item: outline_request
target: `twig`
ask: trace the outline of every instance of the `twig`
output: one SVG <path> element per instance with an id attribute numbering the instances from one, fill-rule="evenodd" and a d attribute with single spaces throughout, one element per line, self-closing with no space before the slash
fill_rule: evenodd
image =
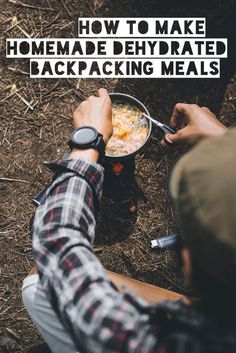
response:
<path id="1" fill-rule="evenodd" d="M 7 90 L 12 87 L 12 85 L 8 85 L 10 86 L 7 86 L 0 91 L 0 93 L 2 93 L 6 91 Z"/>
<path id="2" fill-rule="evenodd" d="M 61 26 L 60 31 L 64 29 L 69 26 L 73 25 L 74 22 L 72 21 L 66 24 L 62 27 Z"/>
<path id="3" fill-rule="evenodd" d="M 48 0 L 46 0 L 48 7 L 52 9 L 51 5 Z M 45 0 L 44 0 L 41 5 L 42 7 L 44 4 Z"/>
<path id="4" fill-rule="evenodd" d="M 16 182 L 27 183 L 29 183 L 29 181 L 18 179 L 10 178 L 6 178 L 2 177 L 1 179 L 0 177 L 0 181 Z"/>
<path id="5" fill-rule="evenodd" d="M 93 8 L 88 0 L 86 0 L 87 5 L 88 7 L 91 11 L 94 17 L 95 15 L 96 17 L 95 9 Z"/>
<path id="6" fill-rule="evenodd" d="M 19 25 L 20 22 L 18 20 L 16 16 L 15 15 L 12 19 L 12 27 L 10 29 L 14 28 L 16 26 L 27 38 L 31 38 L 29 34 L 20 26 Z"/>
<path id="7" fill-rule="evenodd" d="M 24 99 L 20 94 L 16 92 L 16 94 L 28 107 L 29 108 L 32 110 L 34 110 L 34 109 L 31 104 Z"/>
<path id="8" fill-rule="evenodd" d="M 23 20 L 16 22 L 18 23 L 14 23 L 13 19 L 10 19 L 12 24 L 10 25 L 12 26 L 8 28 L 2 33 L 6 33 L 12 29 L 18 26 L 22 21 Z"/>
<path id="9" fill-rule="evenodd" d="M 69 18 L 71 19 L 73 17 L 72 14 L 68 8 L 63 0 L 60 1 L 63 6 L 65 9 Z"/>
<path id="10" fill-rule="evenodd" d="M 13 84 L 12 86 L 11 93 L 13 93 L 17 95 L 27 106 L 29 108 L 32 110 L 34 110 L 33 106 L 27 101 L 18 93 L 18 88 L 17 90 L 16 84 Z"/>
<path id="11" fill-rule="evenodd" d="M 93 249 L 94 253 L 98 253 L 103 252 L 103 248 L 101 247 L 94 247 Z"/>
<path id="12" fill-rule="evenodd" d="M 76 85 L 76 89 L 79 90 L 81 82 L 81 78 L 79 78 Z"/>
<path id="13" fill-rule="evenodd" d="M 17 93 L 15 92 L 11 92 L 11 94 L 2 99 L 0 102 L 1 103 L 8 99 Z"/>
<path id="14" fill-rule="evenodd" d="M 33 110 L 35 107 L 39 102 L 40 101 L 36 101 L 32 106 L 33 109 L 32 109 L 28 106 L 25 111 L 24 115 L 25 117 L 29 109 Z M 31 102 L 30 103 L 31 105 Z"/>
<path id="15" fill-rule="evenodd" d="M 70 93 L 73 92 L 73 89 L 71 89 L 67 91 L 60 95 L 59 98 L 61 98 Z"/>
<path id="16" fill-rule="evenodd" d="M 59 80 L 57 80 L 56 84 L 49 90 L 44 94 L 42 96 L 42 100 L 46 97 L 52 92 L 59 86 Z"/>
<path id="17" fill-rule="evenodd" d="M 9 328 L 6 328 L 6 331 L 15 339 L 19 342 L 20 340 L 20 336 L 16 334 L 16 332 Z"/>
<path id="18" fill-rule="evenodd" d="M 29 73 L 29 72 L 24 71 L 18 68 L 13 67 L 9 66 L 8 67 L 9 70 L 20 74 L 27 75 L 28 77 Z"/>
<path id="19" fill-rule="evenodd" d="M 31 38 L 31 37 L 23 28 L 18 25 L 16 25 L 19 30 L 20 28 L 20 30 L 27 38 Z"/>
<path id="20" fill-rule="evenodd" d="M 52 123 L 53 132 L 55 145 L 56 146 L 56 150 L 58 150 L 57 140 L 56 139 L 55 128 L 53 122 Z"/>
<path id="21" fill-rule="evenodd" d="M 15 254 L 23 256 L 27 256 L 27 254 L 25 253 L 21 253 L 17 251 L 13 250 L 10 250 L 10 252 Z"/>
<path id="22" fill-rule="evenodd" d="M 21 1 L 13 0 L 7 0 L 11 3 L 12 3 L 17 6 L 20 6 L 33 9 L 44 11 L 51 11 L 55 12 L 55 9 L 52 8 L 40 7 L 28 4 L 22 3 Z"/>
<path id="23" fill-rule="evenodd" d="M 79 93 L 77 89 L 75 87 L 73 83 L 67 78 L 65 79 L 66 81 L 68 86 L 72 88 L 75 95 L 80 99 L 84 100 L 85 98 L 83 94 Z"/>

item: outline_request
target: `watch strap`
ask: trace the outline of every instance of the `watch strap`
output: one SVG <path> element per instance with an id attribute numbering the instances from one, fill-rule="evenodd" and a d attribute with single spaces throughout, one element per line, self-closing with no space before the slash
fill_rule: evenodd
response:
<path id="1" fill-rule="evenodd" d="M 105 156 L 105 152 L 106 146 L 104 141 L 103 136 L 102 134 L 98 133 L 98 138 L 97 145 L 96 147 L 99 153 L 99 160 L 103 160 Z"/>

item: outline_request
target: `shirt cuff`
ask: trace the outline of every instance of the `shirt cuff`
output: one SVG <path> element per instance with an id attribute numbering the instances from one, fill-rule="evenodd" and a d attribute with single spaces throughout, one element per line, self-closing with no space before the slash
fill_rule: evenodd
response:
<path id="1" fill-rule="evenodd" d="M 75 159 L 65 160 L 60 159 L 54 162 L 44 162 L 45 165 L 53 172 L 55 176 L 67 172 L 73 172 L 84 179 L 92 188 L 95 191 L 99 201 L 102 195 L 102 190 L 104 175 L 104 168 L 99 164 L 89 161 L 79 159 Z"/>

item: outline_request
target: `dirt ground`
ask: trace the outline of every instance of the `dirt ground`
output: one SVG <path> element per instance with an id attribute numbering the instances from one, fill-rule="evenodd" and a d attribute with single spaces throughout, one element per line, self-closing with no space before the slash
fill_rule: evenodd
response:
<path id="1" fill-rule="evenodd" d="M 5 38 L 24 37 L 21 28 L 33 37 L 76 37 L 76 20 L 78 16 L 139 16 L 143 5 L 141 0 L 135 2 L 99 0 L 71 1 L 56 0 L 14 1 L 0 0 L 0 199 L 0 338 L 8 336 L 12 339 L 15 346 L 15 352 L 48 352 L 43 344 L 21 303 L 21 282 L 32 266 L 30 221 L 35 211 L 31 200 L 46 184 L 50 179 L 50 175 L 41 163 L 45 160 L 54 160 L 62 155 L 71 130 L 71 117 L 74 107 L 100 87 L 105 87 L 110 91 L 129 93 L 140 99 L 155 116 L 159 116 L 164 122 L 168 122 L 172 108 L 179 101 L 195 103 L 210 107 L 227 126 L 236 125 L 235 115 L 236 109 L 235 52 L 230 48 L 230 58 L 223 63 L 222 80 L 108 80 L 103 79 L 59 80 L 37 80 L 29 79 L 27 61 L 5 60 Z M 180 292 L 184 292 L 180 268 L 174 250 L 161 252 L 150 250 L 150 239 L 176 231 L 176 223 L 168 192 L 168 181 L 173 165 L 185 150 L 175 149 L 164 151 L 159 144 L 162 135 L 154 129 L 147 147 L 136 157 L 135 175 L 137 184 L 129 186 L 134 191 L 134 196 L 138 201 L 138 210 L 136 215 L 129 214 L 126 203 L 116 203 L 111 205 L 107 197 L 103 199 L 97 230 L 96 246 L 98 250 L 98 256 L 106 268 L 137 279 L 162 286 Z M 217 8 L 209 20 L 209 26 L 218 31 L 217 21 L 222 21 L 224 30 L 220 34 L 230 37 L 232 33 L 227 25 L 231 12 L 231 1 L 217 1 Z M 152 0 L 149 7 L 145 6 L 145 17 L 149 13 L 155 16 L 183 14 L 180 10 L 173 12 L 172 1 L 168 7 L 152 13 Z M 19 94 L 35 108 L 32 112 L 18 95 L 10 95 L 13 83 L 17 86 Z M 195 7 L 198 16 L 209 12 L 209 8 Z M 17 17 L 20 26 L 11 28 L 13 15 Z M 0 343 L 0 352 L 7 352 L 6 348 Z M 194 7 L 184 13 L 191 15 Z M 127 189 L 127 200 L 131 196 Z M 210 26 L 214 22 L 216 27 Z"/>

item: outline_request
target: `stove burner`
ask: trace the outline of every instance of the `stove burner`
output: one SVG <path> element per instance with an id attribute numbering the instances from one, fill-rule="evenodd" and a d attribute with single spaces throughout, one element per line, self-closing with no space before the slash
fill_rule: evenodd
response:
<path id="1" fill-rule="evenodd" d="M 104 196 L 109 199 L 114 203 L 128 204 L 128 206 L 132 205 L 135 201 L 135 197 L 137 186 L 136 188 L 135 173 L 135 159 L 133 158 L 128 160 L 115 162 L 108 160 L 104 160 L 103 166 L 105 170 L 104 189 Z"/>

